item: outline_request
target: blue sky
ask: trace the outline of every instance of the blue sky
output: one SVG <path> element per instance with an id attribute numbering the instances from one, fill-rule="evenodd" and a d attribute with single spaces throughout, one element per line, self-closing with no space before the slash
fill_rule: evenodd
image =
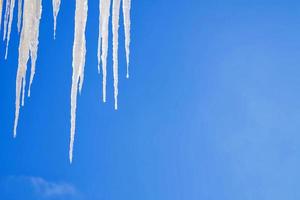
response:
<path id="1" fill-rule="evenodd" d="M 101 78 L 97 72 L 98 1 L 90 0 L 87 30 L 87 55 L 83 91 L 78 99 L 77 122 L 73 165 L 68 162 L 71 75 L 75 1 L 62 1 L 61 11 L 58 17 L 57 38 L 53 41 L 53 25 L 51 1 L 43 1 L 43 10 L 41 22 L 36 76 L 32 88 L 32 97 L 26 100 L 25 107 L 21 109 L 17 139 L 12 138 L 15 96 L 15 81 L 19 43 L 15 16 L 8 60 L 4 61 L 4 42 L 0 47 L 0 67 L 0 199 L 7 200 L 73 199 L 88 200 L 201 200 L 283 200 L 298 200 L 300 196 L 300 77 L 300 2 L 291 0 L 283 1 L 269 0 L 259 1 L 217 0 L 205 1 L 201 0 L 177 1 L 166 0 L 132 1 L 131 79 L 125 80 L 126 71 L 123 27 L 120 27 L 119 73 L 120 77 L 119 92 L 119 110 L 114 112 L 113 103 L 111 44 L 109 48 L 108 77 L 108 103 L 102 104 L 101 99 Z"/>

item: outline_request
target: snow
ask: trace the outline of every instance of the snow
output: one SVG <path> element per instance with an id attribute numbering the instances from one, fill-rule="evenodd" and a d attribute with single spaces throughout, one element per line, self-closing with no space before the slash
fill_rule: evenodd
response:
<path id="1" fill-rule="evenodd" d="M 42 7 L 41 0 L 24 0 L 24 8 L 23 25 L 20 38 L 18 67 L 16 81 L 16 93 L 15 112 L 14 133 L 14 137 L 16 137 L 20 106 L 20 100 L 22 96 L 22 106 L 24 106 L 25 90 L 26 82 L 26 78 L 27 64 L 30 57 L 31 59 L 31 65 L 30 84 L 29 89 L 28 96 L 30 96 L 30 88 L 34 77 L 35 71 L 35 66 L 37 57 L 38 43 L 39 31 L 39 27 L 42 11 Z"/>
<path id="2" fill-rule="evenodd" d="M 85 56 L 86 54 L 86 42 L 85 33 L 87 17 L 88 7 L 88 0 L 76 0 L 75 23 L 74 43 L 73 46 L 73 60 L 72 64 L 73 70 L 72 82 L 71 95 L 71 123 L 70 138 L 70 142 L 69 157 L 70 163 L 72 163 L 73 157 L 73 151 L 74 141 L 76 122 L 76 113 L 77 97 L 78 89 L 80 94 L 82 88 L 84 77 Z M 79 84 L 79 89 L 78 87 Z"/>

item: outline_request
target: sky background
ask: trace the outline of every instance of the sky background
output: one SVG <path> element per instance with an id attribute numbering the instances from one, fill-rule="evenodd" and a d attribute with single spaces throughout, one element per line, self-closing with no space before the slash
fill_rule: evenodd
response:
<path id="1" fill-rule="evenodd" d="M 7 200 L 128 200 L 296 200 L 300 199 L 300 18 L 300 2 L 292 0 L 281 1 L 273 0 L 225 0 L 190 0 L 186 1 L 172 0 L 132 0 L 132 37 L 130 63 L 131 78 L 126 80 L 126 71 L 123 26 L 120 26 L 119 71 L 119 111 L 113 109 L 112 43 L 109 47 L 107 104 L 102 103 L 102 76 L 98 75 L 97 70 L 98 0 L 89 0 L 89 11 L 86 34 L 87 40 L 87 52 L 83 93 L 78 97 L 77 118 L 73 165 L 69 164 L 68 156 L 70 124 L 70 94 L 72 71 L 72 49 L 74 33 L 75 1 L 62 0 L 61 9 L 58 17 L 57 38 L 53 40 L 52 2 L 43 0 L 43 10 L 40 28 L 39 47 L 36 74 L 32 87 L 32 97 L 26 99 L 25 106 L 21 111 L 16 139 L 12 138 L 15 107 L 15 81 L 18 57 L 17 8 L 15 12 L 8 58 L 4 60 L 4 42 L 0 46 L 0 200 Z"/>

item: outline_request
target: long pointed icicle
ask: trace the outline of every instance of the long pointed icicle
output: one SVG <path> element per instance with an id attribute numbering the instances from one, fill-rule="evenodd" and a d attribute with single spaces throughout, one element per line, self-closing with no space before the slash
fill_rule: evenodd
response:
<path id="1" fill-rule="evenodd" d="M 3 0 L 0 0 L 0 29 L 1 31 L 2 17 L 3 3 Z"/>
<path id="2" fill-rule="evenodd" d="M 99 9 L 99 29 L 98 48 L 98 72 L 100 72 L 100 58 L 102 62 L 103 84 L 103 102 L 106 102 L 106 86 L 107 66 L 107 62 L 108 42 L 109 22 L 110 12 L 111 0 L 100 0 Z M 101 52 L 101 57 L 100 55 Z"/>
<path id="3" fill-rule="evenodd" d="M 129 78 L 129 64 L 130 46 L 130 27 L 131 23 L 130 18 L 131 0 L 123 0 L 123 15 L 124 21 L 125 39 L 125 44 L 126 56 L 127 70 L 126 77 Z"/>
<path id="4" fill-rule="evenodd" d="M 54 27 L 54 33 L 53 31 L 54 36 L 54 40 L 56 37 L 56 30 L 57 22 L 57 18 L 60 8 L 61 0 L 52 0 L 53 10 Z"/>
<path id="5" fill-rule="evenodd" d="M 20 32 L 21 28 L 22 13 L 22 0 L 18 0 L 18 19 L 17 24 L 18 32 Z"/>
<path id="6" fill-rule="evenodd" d="M 114 90 L 115 110 L 119 109 L 118 108 L 118 34 L 119 24 L 120 6 L 120 0 L 113 0 L 112 22 L 113 40 L 113 68 L 114 86 Z"/>
<path id="7" fill-rule="evenodd" d="M 86 42 L 85 33 L 87 17 L 88 7 L 88 0 L 76 0 L 75 23 L 75 29 L 73 49 L 73 60 L 72 64 L 73 70 L 72 80 L 71 97 L 71 123 L 70 138 L 70 142 L 69 157 L 70 163 L 72 163 L 73 157 L 73 151 L 75 131 L 76 121 L 76 111 L 77 97 L 78 89 L 80 93 L 81 92 L 84 76 L 85 57 L 86 51 Z M 78 87 L 79 84 L 79 89 Z"/>
<path id="8" fill-rule="evenodd" d="M 6 39 L 6 48 L 5 59 L 7 59 L 8 52 L 8 48 L 10 39 L 11 29 L 13 18 L 13 14 L 14 10 L 15 0 L 10 0 L 10 4 L 8 14 L 9 19 L 8 24 L 7 31 L 7 35 L 4 35 L 4 36 Z"/>
<path id="9" fill-rule="evenodd" d="M 19 51 L 19 55 L 18 68 L 16 80 L 16 100 L 15 107 L 16 105 L 14 128 L 14 137 L 16 137 L 16 134 L 19 116 L 20 105 L 21 95 L 22 97 L 22 106 L 24 106 L 24 102 L 26 79 L 27 64 L 30 56 L 31 58 L 31 73 L 30 82 L 32 82 L 34 74 L 36 60 L 38 47 L 39 27 L 42 11 L 42 7 L 41 0 L 24 0 L 24 8 L 23 25 L 20 38 Z"/>

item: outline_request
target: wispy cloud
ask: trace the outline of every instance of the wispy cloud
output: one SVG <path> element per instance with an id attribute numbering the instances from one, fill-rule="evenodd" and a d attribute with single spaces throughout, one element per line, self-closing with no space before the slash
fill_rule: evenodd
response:
<path id="1" fill-rule="evenodd" d="M 33 186 L 36 193 L 43 196 L 44 197 L 63 196 L 74 196 L 78 193 L 74 186 L 70 184 L 66 183 L 58 183 L 46 181 L 46 180 L 40 177 L 26 177 L 26 179 L 28 179 Z"/>
<path id="2" fill-rule="evenodd" d="M 74 185 L 71 184 L 66 182 L 61 182 L 49 181 L 41 177 L 29 176 L 11 176 L 9 177 L 8 177 L 4 180 L 5 184 L 5 188 L 8 193 L 9 194 L 14 193 L 14 194 L 21 192 L 25 190 L 27 191 L 26 194 L 29 192 L 33 195 L 38 199 L 81 199 L 81 195 Z"/>

